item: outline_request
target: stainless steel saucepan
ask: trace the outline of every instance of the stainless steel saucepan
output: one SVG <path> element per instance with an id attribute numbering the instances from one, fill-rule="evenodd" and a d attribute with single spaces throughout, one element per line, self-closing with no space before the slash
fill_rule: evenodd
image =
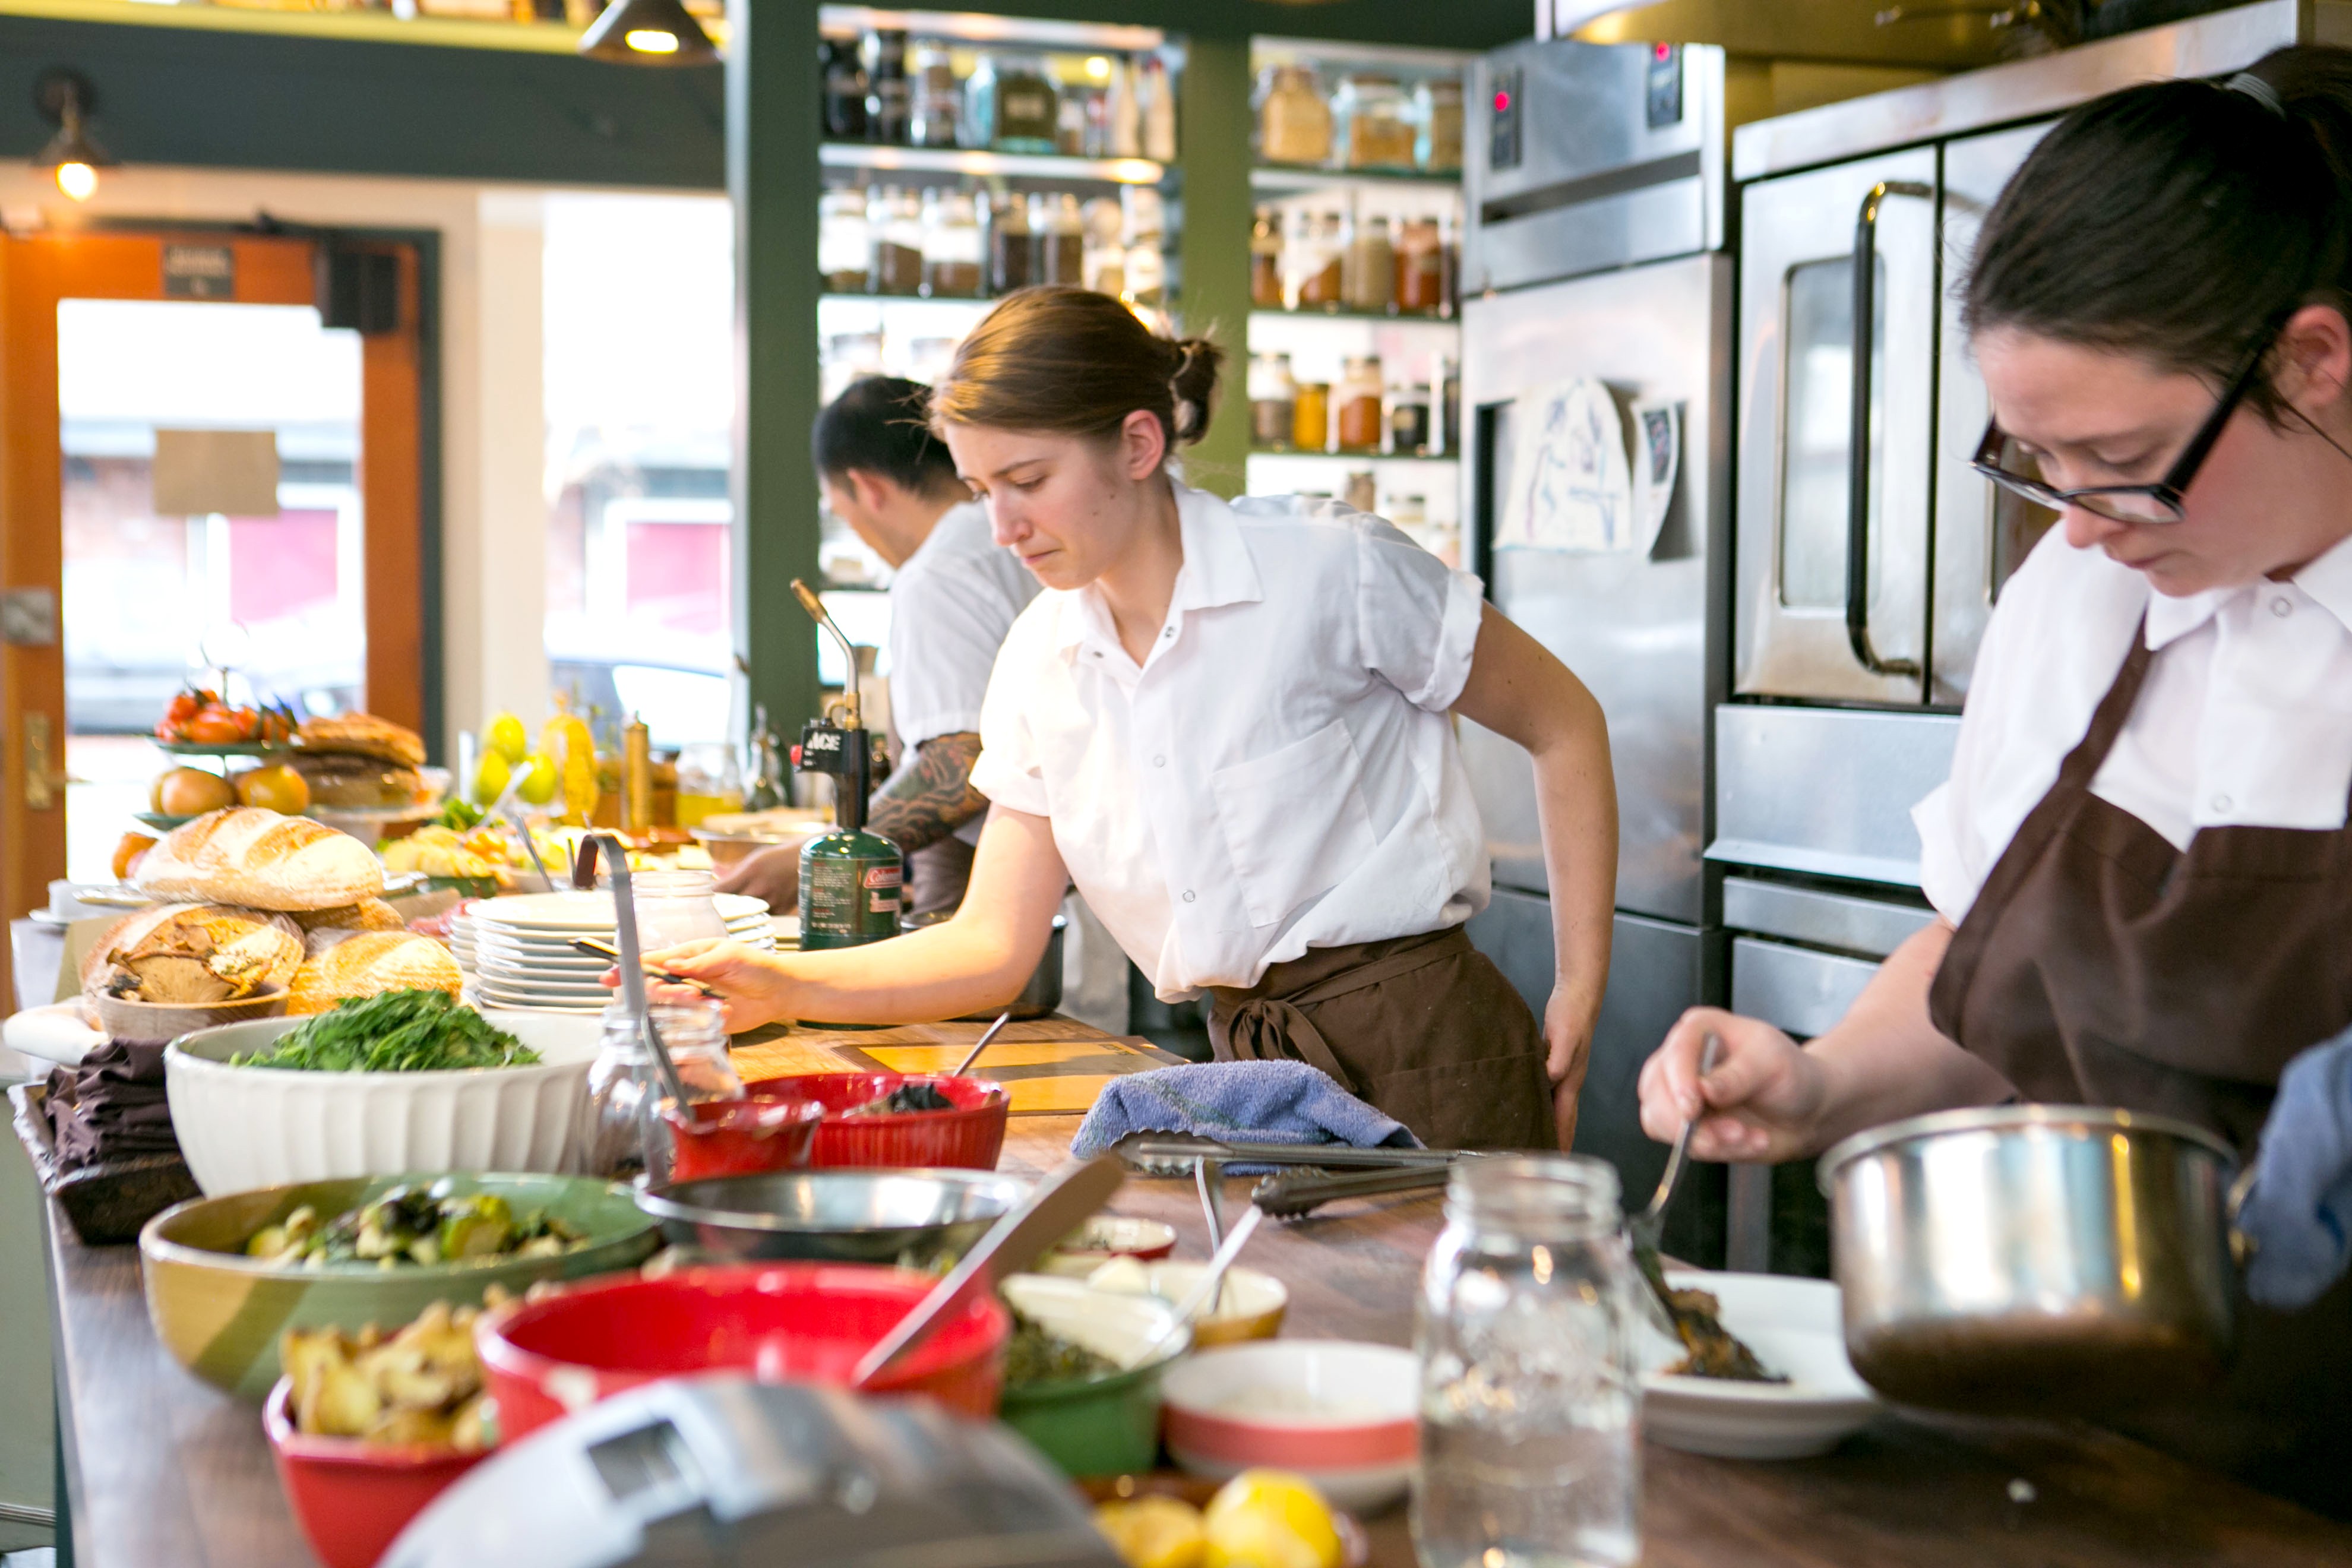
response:
<path id="1" fill-rule="evenodd" d="M 1857 1372 L 1897 1402 L 1958 1410 L 2095 1412 L 2177 1396 L 2219 1382 L 2233 1349 L 2232 1152 L 2219 1138 L 2185 1122 L 2113 1109 L 2020 1105 L 1933 1113 L 1868 1131 L 1836 1144 L 1819 1163 L 1819 1181 L 1831 1204 L 1834 1270 L 1843 1293 L 1846 1346 Z"/>

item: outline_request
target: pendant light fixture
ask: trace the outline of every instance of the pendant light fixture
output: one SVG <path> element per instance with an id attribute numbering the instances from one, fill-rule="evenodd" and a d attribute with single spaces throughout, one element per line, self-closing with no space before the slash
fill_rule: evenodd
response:
<path id="1" fill-rule="evenodd" d="M 33 161 L 36 167 L 51 168 L 59 191 L 76 202 L 87 201 L 98 186 L 97 170 L 117 163 L 90 139 L 85 128 L 86 118 L 95 107 L 96 91 L 87 78 L 69 68 L 56 68 L 43 73 L 35 85 L 35 105 L 43 117 L 58 127 L 58 131 Z"/>
<path id="2" fill-rule="evenodd" d="M 582 37 L 577 52 L 589 58 L 626 64 L 672 66 L 709 64 L 719 60 L 719 52 L 695 17 L 688 13 L 679 0 L 613 0 Z"/>

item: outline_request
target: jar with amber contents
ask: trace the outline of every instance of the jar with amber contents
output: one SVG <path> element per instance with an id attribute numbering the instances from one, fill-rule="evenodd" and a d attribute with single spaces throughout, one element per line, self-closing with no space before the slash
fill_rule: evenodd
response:
<path id="1" fill-rule="evenodd" d="M 1349 356 L 1343 361 L 1343 374 L 1334 394 L 1337 405 L 1337 446 L 1341 451 L 1375 452 L 1383 447 L 1386 426 L 1381 363 L 1377 355 Z"/>
<path id="2" fill-rule="evenodd" d="M 1417 137 L 1405 91 L 1395 78 L 1373 74 L 1360 74 L 1346 78 L 1333 101 L 1334 116 L 1340 125 L 1339 137 L 1344 166 L 1350 169 L 1409 169 L 1414 166 Z"/>
<path id="3" fill-rule="evenodd" d="M 1276 310 L 1284 308 L 1283 239 L 1278 214 L 1271 207 L 1260 206 L 1255 213 L 1251 243 L 1250 290 L 1253 309 Z"/>
<path id="4" fill-rule="evenodd" d="M 1399 228 L 1395 270 L 1395 306 L 1402 314 L 1436 315 L 1445 303 L 1445 270 L 1444 247 L 1439 223 L 1434 217 L 1404 219 Z"/>
<path id="5" fill-rule="evenodd" d="M 1294 219 L 1291 246 L 1285 255 L 1285 266 L 1289 274 L 1293 309 L 1337 310 L 1343 302 L 1343 261 L 1339 216 L 1335 213 L 1301 213 Z"/>
<path id="6" fill-rule="evenodd" d="M 1297 382 L 1296 385 L 1291 445 L 1298 450 L 1311 452 L 1327 452 L 1330 447 L 1329 384 L 1322 382 Z"/>
<path id="7" fill-rule="evenodd" d="M 1417 122 L 1416 163 L 1421 169 L 1432 173 L 1456 173 L 1462 168 L 1465 122 L 1463 83 L 1457 76 L 1424 79 L 1415 89 L 1413 117 Z"/>
<path id="8" fill-rule="evenodd" d="M 1259 110 L 1259 157 L 1267 163 L 1318 166 L 1328 162 L 1332 152 L 1333 117 L 1310 67 L 1293 65 L 1269 68 Z"/>

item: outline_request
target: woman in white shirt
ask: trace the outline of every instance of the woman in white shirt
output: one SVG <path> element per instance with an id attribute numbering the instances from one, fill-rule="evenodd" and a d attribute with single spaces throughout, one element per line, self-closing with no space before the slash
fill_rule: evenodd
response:
<path id="1" fill-rule="evenodd" d="M 1565 1142 L 1607 972 L 1615 858 L 1614 798 L 1604 720 L 1580 681 L 1484 601 L 1476 578 L 1449 569 L 1381 520 L 1326 503 L 1224 501 L 1174 480 L 1166 459 L 1205 428 L 1221 355 L 1208 342 L 1157 338 L 1115 300 L 1075 289 L 1013 295 L 973 331 L 932 395 L 932 422 L 988 509 L 995 535 L 1045 586 L 1010 632 L 989 685 L 972 784 L 992 801 L 964 906 L 946 924 L 865 948 L 768 957 L 726 947 L 662 961 L 728 995 L 732 1028 L 782 1016 L 884 1023 L 984 1012 L 1015 993 L 1042 954 L 1055 910 L 1071 882 L 1166 999 L 1208 994 L 1219 1058 L 1303 1058 L 1439 1146 L 1551 1147 Z M 1534 754 L 1555 913 L 1559 980 L 1541 1024 L 1461 929 L 1488 898 L 1490 865 L 1449 718 L 1455 709 Z"/>
<path id="2" fill-rule="evenodd" d="M 2075 110 L 2041 142 L 1988 216 L 1966 286 L 1965 315 L 1994 414 L 1976 465 L 1992 481 L 2062 513 L 2002 594 L 1977 664 L 1949 781 L 1917 805 L 1925 890 L 1942 917 L 1890 957 L 1840 1025 L 1803 1047 L 1762 1022 L 1701 1008 L 1681 1020 L 1641 1075 L 1643 1125 L 1663 1141 L 1696 1119 L 1690 1151 L 1700 1158 L 1773 1163 L 1815 1154 L 1848 1133 L 1916 1113 L 2011 1099 L 2112 1105 L 2188 1119 L 2260 1155 L 2244 1223 L 2258 1242 L 2239 1363 L 2220 1400 L 2135 1419 L 2141 1435 L 2334 1512 L 2352 1510 L 2343 1393 L 2352 1383 L 2352 1289 L 2339 1283 L 2352 1065 L 2352 54 L 2294 48 L 2231 80 L 2138 86 Z M 1701 1082 L 1697 1062 L 1706 1035 L 1723 1040 L 1720 1064 Z"/>

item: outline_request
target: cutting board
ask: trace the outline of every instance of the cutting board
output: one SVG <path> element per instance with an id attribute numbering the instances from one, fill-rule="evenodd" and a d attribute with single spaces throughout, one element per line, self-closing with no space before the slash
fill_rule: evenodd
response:
<path id="1" fill-rule="evenodd" d="M 1082 1115 L 1114 1078 L 1182 1063 L 1182 1059 L 1139 1038 L 1114 1037 L 1074 1020 L 1055 1016 L 1008 1025 L 974 1068 L 974 1076 L 996 1080 L 1007 1089 L 1012 1115 Z M 984 1024 L 940 1023 L 864 1030 L 812 1028 L 762 1031 L 737 1038 L 731 1054 L 739 1075 L 748 1082 L 760 1078 L 824 1071 L 946 1072 L 952 1069 L 984 1031 Z"/>

